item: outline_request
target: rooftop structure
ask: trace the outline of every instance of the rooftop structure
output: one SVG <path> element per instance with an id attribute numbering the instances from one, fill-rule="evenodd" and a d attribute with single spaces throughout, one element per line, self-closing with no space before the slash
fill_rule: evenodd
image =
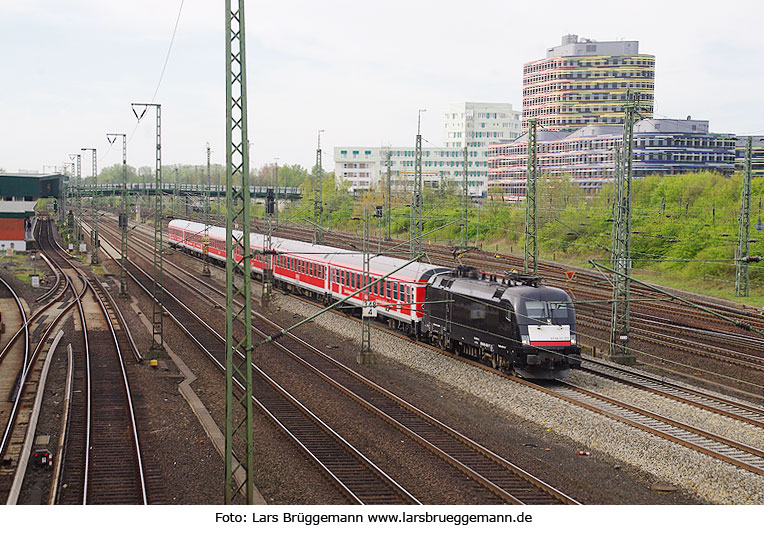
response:
<path id="1" fill-rule="evenodd" d="M 58 197 L 61 189 L 61 184 L 64 178 L 62 174 L 14 174 L 4 173 L 0 175 L 0 200 L 13 201 L 11 200 L 28 201 L 35 200 L 42 197 Z"/>

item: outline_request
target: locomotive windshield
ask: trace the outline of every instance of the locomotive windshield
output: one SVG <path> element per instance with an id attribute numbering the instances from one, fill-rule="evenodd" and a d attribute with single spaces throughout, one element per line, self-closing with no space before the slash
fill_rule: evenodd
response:
<path id="1" fill-rule="evenodd" d="M 574 313 L 572 303 L 568 302 L 556 302 L 536 300 L 525 300 L 522 301 L 516 314 L 518 323 L 523 324 L 572 324 L 574 320 Z"/>

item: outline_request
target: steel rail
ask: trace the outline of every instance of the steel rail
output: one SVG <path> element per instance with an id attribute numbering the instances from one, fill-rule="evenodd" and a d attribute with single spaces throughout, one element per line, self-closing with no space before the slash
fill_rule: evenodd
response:
<path id="1" fill-rule="evenodd" d="M 123 356 L 116 333 L 106 308 L 102 299 L 97 293 L 95 288 L 89 280 L 85 280 L 93 292 L 95 298 L 98 303 L 108 327 L 115 346 L 120 367 L 120 372 L 127 402 L 130 421 L 130 427 L 133 437 L 133 442 L 138 469 L 141 492 L 141 502 L 144 506 L 148 503 L 143 463 L 141 456 L 141 447 L 138 435 L 138 428 L 135 415 L 131 392 L 123 359 Z"/>
<path id="2" fill-rule="evenodd" d="M 144 467 L 141 455 L 141 449 L 131 392 L 123 360 L 123 356 L 111 318 L 102 299 L 91 282 L 66 256 L 66 252 L 54 240 L 49 238 L 49 244 L 62 261 L 79 274 L 84 285 L 83 297 L 87 289 L 91 290 L 95 301 L 99 307 L 115 348 L 122 388 L 120 392 L 124 394 L 123 402 L 126 402 L 129 421 L 128 431 L 132 434 L 132 445 L 137 465 L 137 471 L 140 490 L 140 503 L 144 505 L 148 504 Z M 90 455 L 92 447 L 93 403 L 93 382 L 91 369 L 92 363 L 90 341 L 87 320 L 85 315 L 81 297 L 77 301 L 82 328 L 85 353 L 85 374 L 87 391 L 84 472 L 82 504 L 86 505 L 89 501 L 90 465 Z M 98 351 L 103 355 L 103 349 Z"/>
<path id="3" fill-rule="evenodd" d="M 56 276 L 56 280 L 53 286 L 47 291 L 43 295 L 39 296 L 35 299 L 35 302 L 40 302 L 47 298 L 53 294 L 59 289 L 59 285 L 61 281 L 61 275 L 58 269 L 56 269 L 44 253 L 41 252 L 40 255 L 50 268 Z"/>
<path id="4" fill-rule="evenodd" d="M 701 409 L 759 427 L 764 429 L 764 409 L 749 405 L 716 395 L 662 379 L 643 373 L 609 364 L 604 361 L 584 357 L 583 362 L 590 365 L 598 365 L 607 369 L 609 371 L 603 371 L 592 368 L 582 367 L 582 371 L 658 395 Z M 698 397 L 694 399 L 690 396 Z"/>
<path id="5" fill-rule="evenodd" d="M 381 395 L 441 432 L 489 461 L 503 471 L 509 472 L 538 489 L 558 502 L 574 504 L 578 502 L 453 429 L 420 410 L 413 405 L 376 384 L 291 333 L 287 333 L 288 338 L 299 343 L 348 376 L 354 381 Z M 526 503 L 466 464 L 463 459 L 456 459 L 453 453 L 446 452 L 441 445 L 435 444 L 425 436 L 413 429 L 411 425 L 401 422 L 402 416 L 397 418 L 384 409 L 353 391 L 345 384 L 330 376 L 280 341 L 274 341 L 278 347 L 342 392 L 429 450 L 455 468 L 468 476 L 506 502 L 518 504 Z M 205 281 L 179 268 L 177 270 L 210 290 L 221 296 L 221 291 Z M 218 303 L 203 291 L 191 285 L 183 284 L 217 306 Z M 280 332 L 283 328 L 260 314 L 253 312 L 253 318 L 265 321 Z M 253 326 L 254 331 L 263 338 L 268 338 L 269 334 Z M 540 500 L 531 503 L 542 503 Z"/>
<path id="6" fill-rule="evenodd" d="M 418 500 L 396 482 L 358 450 L 255 365 L 252 368 L 263 382 L 271 387 L 321 431 L 334 440 L 348 453 L 352 454 L 360 464 L 389 487 L 396 496 L 397 503 L 420 504 Z M 351 489 L 325 461 L 318 457 L 317 450 L 311 444 L 307 444 L 294 433 L 283 420 L 255 394 L 253 400 L 259 409 L 313 461 L 354 503 L 379 503 L 376 495 L 370 502 L 364 501 L 371 496 L 357 494 L 358 489 Z M 225 343 L 225 339 L 216 332 L 206 321 L 191 310 L 164 287 L 162 287 L 169 299 L 165 298 L 164 307 L 169 316 L 176 324 L 202 351 L 221 371 L 225 370 L 224 365 L 200 339 L 187 328 L 188 323 L 175 315 L 167 306 L 168 301 L 172 301 L 188 314 L 201 326 L 205 328 L 218 343 Z M 151 298 L 153 293 L 132 272 L 127 271 L 131 278 Z M 127 260 L 129 265 L 141 273 L 146 279 L 150 279 L 149 275 L 131 260 Z M 243 385 L 237 381 L 237 385 L 243 390 Z"/>

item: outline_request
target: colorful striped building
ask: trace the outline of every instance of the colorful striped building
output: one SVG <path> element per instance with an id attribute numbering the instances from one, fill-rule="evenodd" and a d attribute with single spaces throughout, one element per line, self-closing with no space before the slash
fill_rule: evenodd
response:
<path id="1" fill-rule="evenodd" d="M 752 176 L 764 176 L 764 136 L 753 136 L 752 143 L 752 157 L 751 172 Z M 743 172 L 745 165 L 746 150 L 747 136 L 739 136 L 737 140 L 735 158 L 735 168 L 736 172 Z"/>
<path id="2" fill-rule="evenodd" d="M 624 119 L 623 107 L 628 89 L 637 94 L 640 101 L 642 118 L 653 117 L 653 102 L 655 57 L 651 55 L 639 54 L 639 41 L 595 41 L 588 39 L 579 40 L 577 35 L 565 35 L 560 46 L 547 49 L 547 58 L 524 64 L 523 70 L 523 108 L 522 131 L 526 133 L 529 119 L 536 119 L 540 127 L 551 131 L 577 129 L 587 125 L 604 126 L 622 124 Z"/>
<path id="3" fill-rule="evenodd" d="M 632 174 L 636 178 L 654 174 L 676 174 L 706 170 L 719 172 L 728 176 L 735 171 L 736 139 L 734 135 L 710 133 L 708 121 L 696 120 L 644 119 L 635 123 Z M 606 182 L 613 182 L 616 151 L 622 147 L 623 126 L 600 126 L 590 125 L 571 131 L 559 131 L 539 130 L 537 134 L 537 159 L 541 177 L 569 177 L 589 193 L 597 192 Z M 488 191 L 499 189 L 507 200 L 516 201 L 524 199 L 525 193 L 527 162 L 527 133 L 514 141 L 490 146 L 488 154 Z"/>

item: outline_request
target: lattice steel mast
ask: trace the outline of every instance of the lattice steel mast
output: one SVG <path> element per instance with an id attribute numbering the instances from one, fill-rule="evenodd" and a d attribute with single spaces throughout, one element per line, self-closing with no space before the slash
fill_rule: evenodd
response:
<path id="1" fill-rule="evenodd" d="M 99 264 L 98 251 L 98 216 L 96 202 L 96 196 L 97 192 L 96 188 L 97 182 L 97 150 L 94 148 L 82 148 L 81 151 L 92 151 L 92 166 L 93 184 L 91 196 L 91 214 L 92 218 L 91 237 L 91 264 Z"/>
<path id="2" fill-rule="evenodd" d="M 391 168 L 391 147 L 388 145 L 387 156 L 386 188 L 386 195 L 385 199 L 386 207 L 386 217 L 385 221 L 386 229 L 385 240 L 391 240 L 391 177 L 392 173 Z"/>
<path id="3" fill-rule="evenodd" d="M 464 158 L 463 163 L 462 206 L 462 226 L 461 245 L 465 250 L 468 246 L 469 241 L 468 234 L 469 195 L 468 182 L 469 173 L 468 172 L 469 163 L 468 156 L 468 142 L 465 134 Z"/>
<path id="4" fill-rule="evenodd" d="M 210 150 L 209 143 L 206 144 L 206 181 L 204 190 L 205 192 L 203 205 L 205 230 L 202 239 L 202 246 L 204 258 L 202 273 L 203 276 L 210 276 L 209 258 L 208 253 L 210 240 L 208 234 L 210 226 L 210 209 L 211 179 Z"/>
<path id="5" fill-rule="evenodd" d="M 322 195 L 322 152 L 320 142 L 321 133 L 325 130 L 318 130 L 318 139 L 316 156 L 314 196 L 314 209 L 313 244 L 322 244 L 322 214 L 323 210 Z"/>
<path id="6" fill-rule="evenodd" d="M 81 229 L 81 185 L 82 187 L 81 178 L 81 154 L 69 154 L 70 159 L 76 163 L 76 171 L 77 185 L 75 188 L 75 213 L 74 228 L 75 254 L 79 254 Z"/>
<path id="7" fill-rule="evenodd" d="M 153 256 L 152 263 L 153 285 L 152 292 L 153 299 L 152 318 L 152 343 L 149 351 L 157 356 L 164 354 L 163 335 L 163 295 L 162 291 L 163 265 L 163 218 L 161 148 L 161 104 L 151 103 L 134 103 L 130 105 L 138 121 L 144 116 L 149 107 L 155 107 L 156 113 L 155 172 L 155 192 Z M 136 110 L 136 106 L 143 107 L 140 115 Z"/>
<path id="8" fill-rule="evenodd" d="M 244 498 L 247 504 L 254 504 L 254 467 L 253 462 L 254 444 L 253 437 L 251 295 L 249 147 L 247 124 L 247 99 L 244 0 L 238 0 L 235 8 L 230 0 L 226 0 L 226 38 L 225 42 L 226 66 L 226 323 L 226 420 L 225 443 L 225 504 L 231 504 Z M 237 473 L 243 473 L 243 482 L 237 481 Z M 234 226 L 238 226 L 242 231 L 234 233 Z M 244 303 L 238 304 L 237 297 Z M 239 274 L 238 285 L 235 278 Z"/>
<path id="9" fill-rule="evenodd" d="M 750 224 L 751 171 L 752 169 L 752 137 L 748 135 L 746 143 L 746 150 L 741 195 L 741 205 L 739 219 L 739 224 L 738 245 L 736 251 L 736 282 L 735 289 L 737 297 L 745 297 L 749 296 L 749 281 L 750 277 L 749 264 L 745 259 L 749 254 Z"/>
<path id="10" fill-rule="evenodd" d="M 410 230 L 411 234 L 410 241 L 410 254 L 411 258 L 417 257 L 422 254 L 423 214 L 422 154 L 421 119 L 421 113 L 427 111 L 421 108 L 418 112 L 418 120 L 415 153 L 415 164 L 414 187 L 411 204 Z"/>
<path id="11" fill-rule="evenodd" d="M 66 222 L 67 212 L 67 197 L 69 190 L 69 183 L 72 176 L 66 176 L 69 171 L 67 166 L 71 165 L 72 169 L 72 175 L 74 170 L 74 163 L 65 163 L 61 164 L 63 169 L 64 164 L 68 169 L 64 172 L 64 176 L 62 180 L 62 190 L 59 192 L 61 199 L 59 210 L 59 221 Z"/>
<path id="12" fill-rule="evenodd" d="M 278 162 L 279 158 L 274 158 L 275 162 L 275 192 L 274 211 L 275 227 L 278 228 L 279 226 L 279 169 Z"/>
<path id="13" fill-rule="evenodd" d="M 373 363 L 373 352 L 371 348 L 370 333 L 370 323 L 372 311 L 370 307 L 371 303 L 369 296 L 369 289 L 361 292 L 362 302 L 362 325 L 361 346 L 357 361 L 360 364 L 369 364 Z M 369 215 L 368 208 L 364 208 L 364 215 L 363 259 L 363 274 L 361 286 L 365 287 L 370 281 L 369 227 Z"/>
<path id="14" fill-rule="evenodd" d="M 528 124 L 527 165 L 526 184 L 525 240 L 524 261 L 524 273 L 538 275 L 538 250 L 537 237 L 538 229 L 537 204 L 537 119 L 529 119 Z"/>
<path id="15" fill-rule="evenodd" d="M 633 132 L 635 117 L 638 110 L 637 96 L 628 91 L 624 108 L 625 114 L 623 139 L 615 182 L 611 254 L 611 264 L 614 271 L 613 282 L 613 294 L 609 351 L 609 357 L 613 360 L 627 364 L 631 364 L 636 360 L 631 354 L 629 346 L 630 324 L 630 286 L 631 264 L 630 248 L 631 230 L 632 173 L 633 141 Z"/>
<path id="16" fill-rule="evenodd" d="M 263 265 L 261 303 L 265 308 L 271 304 L 274 283 L 273 268 L 272 242 L 273 220 L 275 199 L 273 188 L 268 188 L 266 193 L 265 210 L 267 229 L 264 237 L 263 250 Z"/>
<path id="17" fill-rule="evenodd" d="M 126 161 L 127 145 L 127 138 L 126 134 L 120 133 L 107 134 L 107 140 L 112 146 L 118 137 L 122 137 L 123 166 L 122 170 L 121 213 L 119 217 L 119 226 L 121 230 L 120 288 L 119 296 L 124 297 L 128 297 L 128 290 L 126 268 L 127 255 L 128 209 L 127 178 L 127 165 Z"/>

